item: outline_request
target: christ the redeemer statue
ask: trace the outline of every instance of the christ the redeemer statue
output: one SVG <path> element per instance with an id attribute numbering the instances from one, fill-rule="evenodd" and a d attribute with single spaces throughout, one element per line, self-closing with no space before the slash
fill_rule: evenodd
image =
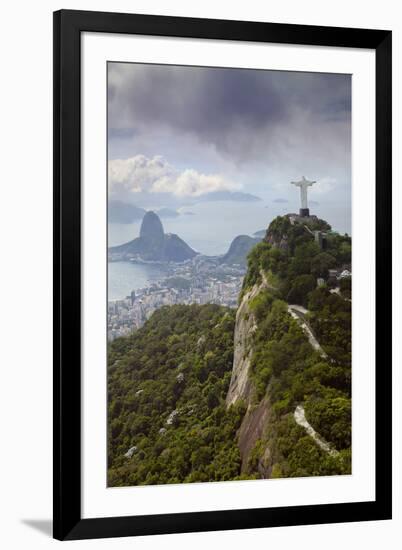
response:
<path id="1" fill-rule="evenodd" d="M 296 182 L 291 181 L 293 182 L 290 183 L 294 185 L 300 187 L 301 204 L 300 215 L 300 216 L 304 217 L 305 216 L 309 216 L 309 213 L 307 197 L 307 188 L 317 182 L 313 181 L 309 181 L 303 176 L 301 180 Z"/>

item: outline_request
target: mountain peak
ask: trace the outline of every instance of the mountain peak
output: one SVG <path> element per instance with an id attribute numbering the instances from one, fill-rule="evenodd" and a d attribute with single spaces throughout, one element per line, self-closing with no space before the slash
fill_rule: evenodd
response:
<path id="1" fill-rule="evenodd" d="M 158 215 L 152 211 L 147 211 L 143 218 L 140 230 L 140 236 L 129 242 L 109 248 L 109 260 L 116 261 L 139 259 L 143 261 L 174 262 L 182 262 L 194 257 L 197 253 L 181 239 L 177 235 L 169 233 L 165 234 L 161 221 Z"/>
<path id="2" fill-rule="evenodd" d="M 140 238 L 151 239 L 163 240 L 164 236 L 164 231 L 162 223 L 160 219 L 156 213 L 152 211 L 147 211 L 144 216 L 141 226 L 140 231 Z"/>

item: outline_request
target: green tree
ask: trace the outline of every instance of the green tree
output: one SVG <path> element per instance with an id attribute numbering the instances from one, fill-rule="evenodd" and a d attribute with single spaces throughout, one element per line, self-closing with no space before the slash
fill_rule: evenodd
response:
<path id="1" fill-rule="evenodd" d="M 301 275 L 295 278 L 293 282 L 290 290 L 287 296 L 287 301 L 292 304 L 298 304 L 307 307 L 308 301 L 308 294 L 315 288 L 316 284 L 315 278 L 311 275 L 304 274 L 306 275 Z"/>
<path id="2" fill-rule="evenodd" d="M 328 275 L 328 271 L 336 266 L 336 260 L 330 253 L 322 252 L 313 257 L 311 261 L 311 272 L 313 276 L 317 278 L 319 277 L 327 279 Z"/>

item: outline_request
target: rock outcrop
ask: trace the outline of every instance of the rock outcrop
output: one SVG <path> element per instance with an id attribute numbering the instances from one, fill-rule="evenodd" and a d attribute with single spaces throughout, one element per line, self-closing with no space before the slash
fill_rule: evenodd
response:
<path id="1" fill-rule="evenodd" d="M 152 211 L 148 211 L 145 215 L 142 221 L 139 238 L 152 242 L 160 243 L 163 242 L 164 236 L 164 231 L 163 226 L 160 219 L 158 215 Z"/>
<path id="2" fill-rule="evenodd" d="M 249 377 L 249 373 L 252 350 L 252 335 L 256 326 L 256 320 L 254 315 L 250 308 L 250 301 L 259 294 L 265 283 L 261 283 L 253 286 L 249 291 L 245 293 L 240 304 L 236 314 L 236 321 L 234 335 L 234 357 L 232 374 L 226 401 L 227 406 L 234 404 L 240 399 L 249 404 L 251 400 L 251 392 L 252 386 Z"/>
<path id="3" fill-rule="evenodd" d="M 267 235 L 264 240 L 273 247 L 285 250 L 288 248 L 288 239 L 286 234 L 285 234 L 278 236 L 271 234 L 267 234 Z"/>
<path id="4" fill-rule="evenodd" d="M 131 241 L 118 246 L 109 248 L 108 255 L 109 261 L 130 260 L 138 260 L 150 262 L 182 262 L 190 259 L 198 254 L 180 238 L 174 234 L 165 234 L 160 218 L 153 211 L 148 211 L 145 215 L 142 221 L 139 237 Z"/>
<path id="5" fill-rule="evenodd" d="M 226 401 L 227 406 L 233 405 L 240 400 L 246 404 L 247 408 L 238 433 L 239 448 L 242 461 L 241 471 L 247 473 L 250 454 L 258 441 L 262 438 L 269 424 L 270 414 L 270 405 L 268 393 L 257 405 L 254 401 L 255 389 L 251 378 L 250 367 L 253 350 L 253 335 L 257 328 L 257 322 L 254 314 L 250 306 L 251 301 L 263 290 L 269 286 L 266 278 L 262 272 L 260 283 L 256 284 L 244 295 L 237 311 L 234 335 L 234 357 L 232 374 Z M 264 447 L 258 468 L 262 478 L 269 477 L 272 465 L 269 459 L 270 453 L 268 448 Z"/>

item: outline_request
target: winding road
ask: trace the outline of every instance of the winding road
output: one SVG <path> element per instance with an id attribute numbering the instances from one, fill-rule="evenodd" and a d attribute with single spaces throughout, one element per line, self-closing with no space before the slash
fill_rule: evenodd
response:
<path id="1" fill-rule="evenodd" d="M 339 455 L 339 452 L 331 447 L 314 429 L 309 423 L 306 418 L 304 408 L 300 405 L 298 405 L 295 410 L 294 415 L 295 420 L 297 424 L 304 428 L 307 434 L 313 438 L 315 442 L 320 448 L 331 456 L 335 457 Z"/>
<path id="2" fill-rule="evenodd" d="M 306 320 L 305 316 L 309 311 L 302 306 L 298 305 L 288 305 L 288 311 L 293 318 L 298 322 L 300 326 L 307 336 L 310 343 L 313 348 L 319 353 L 322 358 L 326 359 L 329 357 L 326 353 L 322 348 L 314 335 L 310 326 Z"/>
<path id="3" fill-rule="evenodd" d="M 297 321 L 304 332 L 307 336 L 312 347 L 319 353 L 322 358 L 327 359 L 328 356 L 319 343 L 305 317 L 308 312 L 309 311 L 302 306 L 298 305 L 288 305 L 288 313 Z M 306 432 L 315 442 L 320 448 L 334 458 L 339 455 L 339 452 L 331 447 L 313 428 L 306 418 L 304 408 L 302 405 L 298 405 L 294 412 L 294 418 L 297 424 L 304 428 Z"/>
<path id="4" fill-rule="evenodd" d="M 288 305 L 288 313 L 295 319 L 306 335 L 311 345 L 319 354 L 324 359 L 328 359 L 327 353 L 325 352 L 316 338 L 306 318 L 308 310 L 302 306 L 294 304 L 292 305 Z M 302 405 L 298 405 L 294 412 L 294 418 L 297 424 L 304 428 L 306 432 L 323 451 L 327 453 L 332 457 L 338 456 L 339 452 L 331 447 L 313 428 L 306 418 L 304 408 Z M 260 273 L 262 281 L 261 285 L 257 289 L 257 293 L 263 288 L 274 288 L 268 281 L 265 273 L 261 268 Z M 246 297 L 248 301 L 251 297 L 250 295 Z"/>

